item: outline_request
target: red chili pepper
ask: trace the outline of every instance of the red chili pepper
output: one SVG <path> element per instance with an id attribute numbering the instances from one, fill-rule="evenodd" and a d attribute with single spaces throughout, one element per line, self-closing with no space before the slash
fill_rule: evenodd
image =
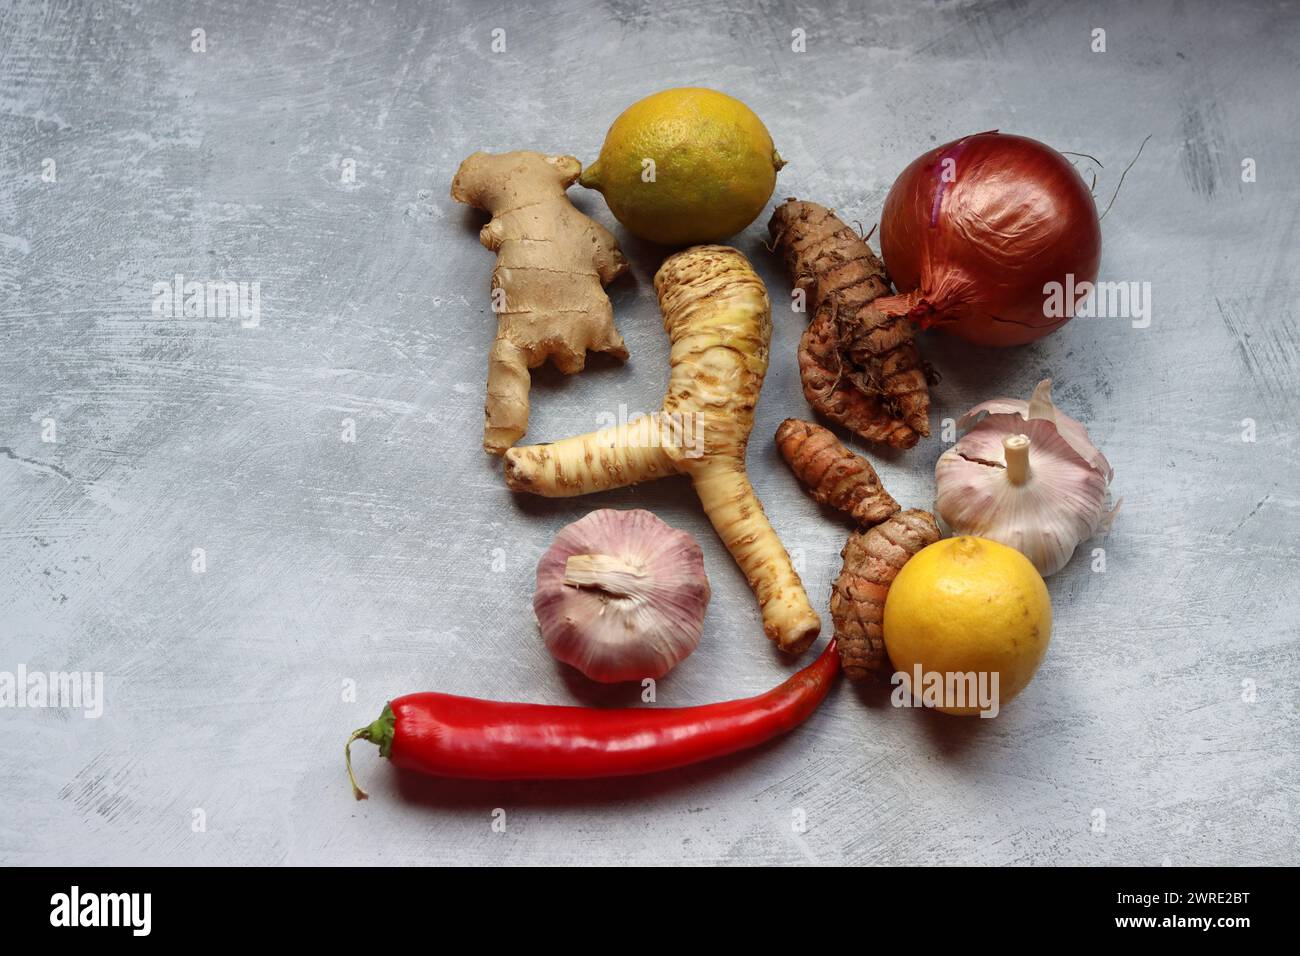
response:
<path id="1" fill-rule="evenodd" d="M 754 697 L 695 707 L 604 709 L 497 702 L 436 693 L 417 693 L 392 700 L 374 723 L 353 733 L 345 749 L 349 777 L 358 800 L 368 796 L 357 784 L 351 768 L 350 744 L 357 739 L 373 741 L 396 766 L 435 776 L 495 780 L 596 778 L 652 773 L 726 755 L 758 745 L 797 726 L 813 712 L 825 696 L 840 665 L 834 639 L 815 661 L 770 691 Z"/>

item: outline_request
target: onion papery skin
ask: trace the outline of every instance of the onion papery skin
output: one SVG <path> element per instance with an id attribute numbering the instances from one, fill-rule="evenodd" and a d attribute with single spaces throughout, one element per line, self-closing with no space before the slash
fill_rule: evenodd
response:
<path id="1" fill-rule="evenodd" d="M 1029 343 L 1066 324 L 1070 316 L 1045 316 L 1046 283 L 1064 283 L 1071 273 L 1075 284 L 1096 282 L 1101 254 L 1100 224 L 1094 199 L 1078 171 L 1062 154 L 1035 139 L 993 131 L 972 135 L 938 147 L 913 161 L 897 179 L 886 198 L 881 223 L 881 247 L 886 267 L 899 295 L 876 302 L 887 315 L 907 314 L 922 328 L 935 326 L 973 344 L 1002 347 Z"/>

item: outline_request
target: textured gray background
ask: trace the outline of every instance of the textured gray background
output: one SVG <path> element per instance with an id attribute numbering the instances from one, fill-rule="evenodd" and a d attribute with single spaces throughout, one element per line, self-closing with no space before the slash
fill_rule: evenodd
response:
<path id="1" fill-rule="evenodd" d="M 81 3 L 5 3 L 0 15 L 0 668 L 103 670 L 108 703 L 98 722 L 64 710 L 0 710 L 0 861 L 11 863 L 804 863 L 1296 863 L 1297 841 L 1297 299 L 1300 11 L 1296 5 L 995 3 L 761 4 L 751 10 L 681 2 L 550 4 Z M 593 158 L 614 115 L 645 93 L 695 83 L 739 95 L 763 117 L 788 162 L 776 192 L 824 202 L 870 229 L 893 177 L 919 151 L 995 126 L 1096 156 L 1103 203 L 1146 134 L 1152 136 L 1104 224 L 1103 278 L 1152 283 L 1154 324 L 1085 319 L 1026 349 L 987 353 L 927 335 L 924 349 L 946 377 L 934 393 L 936 420 L 1053 375 L 1061 407 L 1090 424 L 1126 501 L 1098 575 L 1083 553 L 1050 582 L 1058 622 L 1048 657 L 1033 685 L 992 722 L 891 709 L 884 694 L 840 685 L 806 727 L 761 751 L 653 779 L 567 785 L 430 782 L 401 777 L 365 747 L 357 763 L 374 799 L 354 804 L 343 773 L 342 740 L 398 693 L 427 689 L 542 702 L 634 703 L 634 689 L 597 689 L 551 662 L 530 618 L 534 563 L 557 529 L 598 506 L 646 506 L 701 539 L 715 592 L 701 649 L 660 685 L 660 704 L 695 704 L 765 690 L 788 670 L 762 638 L 755 604 L 682 479 L 568 503 L 513 499 L 479 446 L 486 354 L 494 326 L 485 299 L 492 257 L 475 239 L 481 218 L 446 198 L 455 165 L 473 149 L 535 148 Z M 846 530 L 799 493 L 770 445 L 778 421 L 805 411 L 793 358 L 801 321 L 787 310 L 788 280 L 760 244 L 766 214 L 735 242 L 753 258 L 776 302 L 773 356 L 750 457 L 753 481 L 823 613 Z M 657 405 L 668 354 L 650 282 L 659 253 L 619 232 L 636 277 L 611 291 L 633 360 L 576 376 L 536 375 L 532 440 L 594 428 L 597 414 Z M 150 287 L 175 275 L 261 282 L 262 323 L 152 317 Z M 888 487 L 906 505 L 930 505 L 937 438 L 905 454 L 876 456 Z M 599 195 L 573 190 L 583 209 L 614 226 Z M 1091 28 L 1106 28 L 1108 52 L 1089 51 Z M 207 30 L 208 53 L 190 52 L 192 28 Z M 1258 183 L 1241 182 L 1242 158 L 1257 160 Z M 792 29 L 807 30 L 807 53 L 790 52 Z M 506 29 L 507 52 L 489 52 L 494 27 Z M 39 440 L 44 418 L 56 419 L 58 443 Z M 207 573 L 190 571 L 194 547 L 207 550 Z M 343 418 L 356 420 L 356 444 L 340 442 Z M 39 179 L 45 157 L 57 160 L 57 183 Z M 340 182 L 344 159 L 356 160 L 356 183 Z M 506 810 L 506 833 L 490 829 L 493 808 Z M 1257 442 L 1241 441 L 1244 418 L 1257 422 Z"/>

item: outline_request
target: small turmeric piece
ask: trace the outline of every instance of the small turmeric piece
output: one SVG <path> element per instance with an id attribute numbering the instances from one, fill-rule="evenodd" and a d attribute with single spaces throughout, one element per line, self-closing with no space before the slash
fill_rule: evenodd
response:
<path id="1" fill-rule="evenodd" d="M 611 233 L 576 209 L 568 200 L 565 190 L 576 181 L 582 168 L 575 157 L 520 151 L 494 155 L 477 151 L 462 162 L 451 184 L 451 198 L 490 213 L 493 218 L 480 231 L 480 243 L 499 255 L 492 276 L 492 307 L 498 318 L 497 336 L 490 351 L 483 446 L 487 452 L 500 455 L 526 433 L 529 415 L 530 370 L 549 360 L 568 375 L 583 370 L 587 350 L 606 353 L 626 361 L 628 351 L 613 322 L 612 307 L 602 287 L 628 271 L 628 264 Z"/>
<path id="2" fill-rule="evenodd" d="M 779 451 L 797 478 L 815 501 L 847 514 L 864 528 L 880 523 L 900 510 L 898 503 L 885 490 L 872 464 L 844 446 L 830 430 L 816 424 L 798 419 L 787 419 L 778 428 L 775 439 Z"/>
<path id="3" fill-rule="evenodd" d="M 797 288 L 809 295 L 812 319 L 800 342 L 798 361 L 806 399 L 817 412 L 866 439 L 899 448 L 910 448 L 929 433 L 928 370 L 913 341 L 913 330 L 906 316 L 887 317 L 872 302 L 891 293 L 885 268 L 862 238 L 828 209 L 817 204 L 790 199 L 776 209 L 768 225 L 775 250 L 781 253 Z"/>
<path id="4" fill-rule="evenodd" d="M 830 607 L 842 665 L 847 676 L 852 679 L 861 679 L 879 670 L 886 658 L 883 636 L 883 612 L 889 587 L 906 562 L 920 550 L 939 540 L 940 531 L 933 515 L 920 509 L 907 509 L 868 530 L 853 532 L 842 551 L 842 571 L 833 586 Z"/>
<path id="5" fill-rule="evenodd" d="M 744 462 L 756 404 L 768 366 L 771 330 L 770 305 L 762 281 L 742 253 L 726 246 L 697 246 L 667 257 L 654 281 L 670 343 L 670 376 L 662 409 L 619 425 L 552 443 L 512 448 L 505 454 L 505 478 L 510 489 L 554 497 L 595 493 L 677 473 L 688 475 L 712 524 L 745 575 L 758 600 L 765 632 L 785 653 L 802 654 L 818 635 L 821 626 L 787 553 L 770 524 L 748 478 Z"/>

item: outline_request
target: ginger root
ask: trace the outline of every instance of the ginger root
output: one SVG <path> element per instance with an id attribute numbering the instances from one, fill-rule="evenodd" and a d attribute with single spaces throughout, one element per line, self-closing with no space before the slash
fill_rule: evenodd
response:
<path id="1" fill-rule="evenodd" d="M 884 661 L 883 618 L 885 600 L 890 586 L 906 562 L 923 548 L 939 540 L 940 531 L 933 515 L 920 509 L 907 509 L 868 530 L 853 532 L 842 551 L 843 567 L 832 589 L 831 610 L 837 645 L 846 676 L 856 680 L 877 672 Z"/>
<path id="2" fill-rule="evenodd" d="M 830 430 L 816 424 L 796 419 L 787 419 L 779 426 L 775 440 L 779 451 L 797 478 L 815 501 L 847 514 L 863 527 L 880 523 L 900 510 L 898 503 L 887 493 L 871 463 L 844 446 Z"/>
<path id="3" fill-rule="evenodd" d="M 746 474 L 745 457 L 756 404 L 768 364 L 771 329 L 770 308 L 764 285 L 742 253 L 728 247 L 712 245 L 691 248 L 668 257 L 653 280 L 671 344 L 669 381 L 662 409 L 623 424 L 551 444 L 515 447 L 505 455 L 505 477 L 510 489 L 555 497 L 593 493 L 678 473 L 689 476 L 710 520 L 747 579 L 760 604 L 765 633 L 785 652 L 800 654 L 815 640 L 821 626 L 787 553 L 767 519 Z"/>
<path id="4" fill-rule="evenodd" d="M 565 193 L 582 169 L 576 158 L 521 151 L 494 155 L 477 151 L 461 164 L 451 184 L 451 198 L 490 213 L 493 219 L 479 232 L 482 244 L 499 255 L 492 276 L 492 301 L 499 325 L 489 360 L 483 447 L 489 453 L 500 454 L 526 434 L 529 414 L 530 370 L 549 359 L 566 375 L 583 369 L 587 350 L 608 353 L 625 361 L 629 352 L 613 322 L 612 307 L 602 288 L 629 269 L 612 234 L 572 206 Z"/>
<path id="5" fill-rule="evenodd" d="M 775 250 L 781 253 L 796 286 L 809 294 L 812 318 L 799 347 L 798 360 L 806 399 L 817 412 L 866 439 L 899 448 L 910 448 L 929 433 L 928 371 L 913 341 L 913 331 L 906 316 L 887 317 L 871 303 L 890 292 L 884 266 L 861 237 L 828 209 L 817 204 L 790 199 L 776 209 L 768 225 Z"/>

